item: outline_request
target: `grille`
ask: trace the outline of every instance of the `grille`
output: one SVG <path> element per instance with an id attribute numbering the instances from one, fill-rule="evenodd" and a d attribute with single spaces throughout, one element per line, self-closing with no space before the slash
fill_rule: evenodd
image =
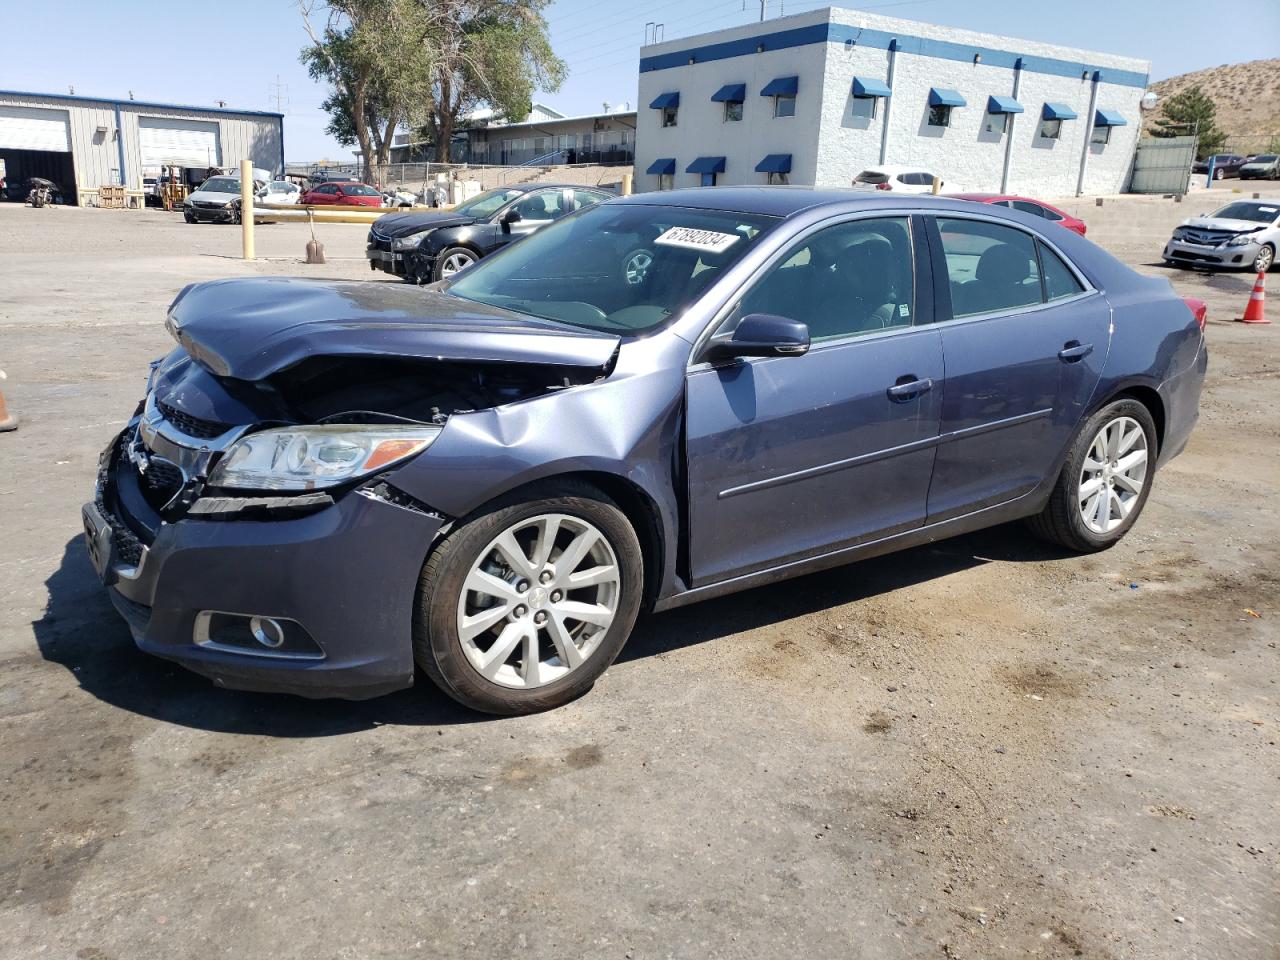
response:
<path id="1" fill-rule="evenodd" d="M 117 517 L 107 508 L 100 493 L 95 500 L 96 505 L 111 527 L 113 532 L 113 542 L 115 554 L 121 562 L 134 567 L 140 562 L 143 545 L 137 536 Z"/>
<path id="2" fill-rule="evenodd" d="M 224 209 L 225 205 L 223 203 L 203 201 L 192 201 L 193 206 L 203 209 L 212 210 L 219 210 Z"/>
<path id="3" fill-rule="evenodd" d="M 230 429 L 229 425 L 213 421 L 205 420 L 191 416 L 162 401 L 157 401 L 157 407 L 165 419 L 187 436 L 200 439 L 210 439 L 218 437 Z"/>
<path id="4" fill-rule="evenodd" d="M 1216 246 L 1236 234 L 1230 232 L 1199 230 L 1188 229 L 1184 231 L 1183 237 L 1184 241 L 1196 244 Z"/>
<path id="5" fill-rule="evenodd" d="M 180 470 L 172 464 L 154 458 L 149 461 L 146 471 L 141 474 L 141 484 L 144 495 L 153 508 L 160 510 L 180 491 L 184 479 Z"/>

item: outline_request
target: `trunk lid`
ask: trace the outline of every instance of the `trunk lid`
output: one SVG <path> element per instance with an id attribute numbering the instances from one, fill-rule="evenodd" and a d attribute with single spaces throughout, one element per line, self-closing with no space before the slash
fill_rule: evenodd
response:
<path id="1" fill-rule="evenodd" d="M 611 360 L 621 339 L 617 336 L 563 325 L 407 285 L 374 282 L 309 280 L 294 278 L 253 278 L 216 281 L 186 286 L 170 307 L 166 326 L 192 359 L 216 376 L 255 381 L 314 357 L 377 357 L 453 361 L 528 363 L 603 369 Z"/>

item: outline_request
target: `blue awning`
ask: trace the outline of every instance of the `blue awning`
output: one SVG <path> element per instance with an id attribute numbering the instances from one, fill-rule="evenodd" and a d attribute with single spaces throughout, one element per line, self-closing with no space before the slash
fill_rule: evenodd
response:
<path id="1" fill-rule="evenodd" d="M 1061 103 L 1045 102 L 1043 108 L 1042 117 L 1046 120 L 1071 120 L 1077 118 L 1077 114 L 1069 107 Z"/>
<path id="2" fill-rule="evenodd" d="M 668 92 L 660 95 L 651 102 L 650 107 L 653 109 L 663 109 L 669 107 L 679 107 L 679 92 Z"/>
<path id="3" fill-rule="evenodd" d="M 674 174 L 676 166 L 676 158 L 658 158 L 647 169 L 647 174 L 655 175 Z"/>
<path id="4" fill-rule="evenodd" d="M 761 96 L 796 96 L 798 88 L 798 77 L 794 76 L 775 78 L 761 90 Z"/>
<path id="5" fill-rule="evenodd" d="M 740 103 L 745 101 L 746 83 L 740 84 L 728 84 L 719 89 L 710 99 L 715 102 L 736 102 Z"/>
<path id="6" fill-rule="evenodd" d="M 993 114 L 1000 114 L 998 113 L 1011 114 L 1021 113 L 1025 110 L 1018 101 L 1012 97 L 991 95 L 988 100 L 987 108 L 987 112 Z"/>
<path id="7" fill-rule="evenodd" d="M 698 158 L 686 168 L 688 173 L 703 174 L 716 174 L 725 172 L 726 157 L 721 156 L 713 156 Z"/>
<path id="8" fill-rule="evenodd" d="M 1127 120 L 1117 112 L 1098 108 L 1095 113 L 1095 126 L 1099 126 L 1114 127 L 1127 125 Z"/>
<path id="9" fill-rule="evenodd" d="M 854 76 L 852 86 L 852 94 L 856 97 L 889 97 L 891 93 L 890 88 L 883 82 L 877 79 L 866 77 Z"/>
<path id="10" fill-rule="evenodd" d="M 765 173 L 791 173 L 791 154 L 773 154 L 765 156 L 755 167 L 756 172 Z"/>
<path id="11" fill-rule="evenodd" d="M 962 107 L 967 105 L 967 101 L 955 90 L 944 88 L 931 88 L 928 100 L 929 106 L 936 106 L 943 105 L 953 107 Z"/>

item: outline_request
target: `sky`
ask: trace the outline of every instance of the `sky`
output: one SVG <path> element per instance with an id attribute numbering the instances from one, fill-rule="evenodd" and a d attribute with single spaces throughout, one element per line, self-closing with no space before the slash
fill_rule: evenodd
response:
<path id="1" fill-rule="evenodd" d="M 233 107 L 284 112 L 286 156 L 290 162 L 350 158 L 350 151 L 325 134 L 326 117 L 318 108 L 325 95 L 297 60 L 307 39 L 296 0 L 220 0 L 214 5 L 133 0 L 47 0 L 6 21 L 10 28 L 0 32 L 0 89 L 102 96 L 212 106 L 220 99 Z M 1198 0 L 874 0 L 863 3 L 833 3 L 829 0 L 768 0 L 768 17 L 834 5 L 915 20 L 1150 59 L 1152 80 L 1213 66 L 1275 56 L 1280 48 L 1280 2 L 1273 0 L 1234 6 Z M 547 12 L 553 49 L 569 65 L 569 76 L 559 91 L 534 96 L 570 116 L 636 100 L 638 52 L 649 22 L 662 23 L 666 41 L 759 20 L 760 0 L 554 0 Z M 31 30 L 16 26 L 32 15 L 56 28 Z"/>

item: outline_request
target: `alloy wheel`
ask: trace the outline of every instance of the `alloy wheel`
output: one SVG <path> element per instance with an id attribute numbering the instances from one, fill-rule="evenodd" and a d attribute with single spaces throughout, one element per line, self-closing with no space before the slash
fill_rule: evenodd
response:
<path id="1" fill-rule="evenodd" d="M 458 634 L 467 659 L 482 676 L 501 686 L 524 689 L 545 686 L 571 673 L 596 652 L 616 616 L 620 597 L 620 567 L 612 545 L 596 526 L 579 517 L 559 513 L 540 515 L 517 522 L 498 535 L 480 553 L 463 582 L 457 615 Z"/>
<path id="2" fill-rule="evenodd" d="M 1253 264 L 1253 271 L 1258 272 L 1265 272 L 1269 271 L 1274 261 L 1274 250 L 1268 245 L 1264 245 L 1260 250 Z"/>
<path id="3" fill-rule="evenodd" d="M 467 254 L 460 252 L 456 252 L 446 258 L 441 268 L 441 274 L 442 278 L 446 278 L 451 277 L 465 268 L 475 262 L 475 258 Z"/>
<path id="4" fill-rule="evenodd" d="M 1140 498 L 1148 470 L 1148 447 L 1146 434 L 1141 425 L 1132 417 L 1120 417 L 1106 423 L 1095 436 L 1085 458 L 1078 484 L 1077 501 L 1085 526 L 1095 534 L 1108 534 L 1125 522 Z"/>
<path id="5" fill-rule="evenodd" d="M 648 270 L 653 263 L 653 255 L 648 250 L 639 250 L 628 256 L 623 265 L 624 276 L 627 284 L 635 286 L 643 283 L 647 275 Z"/>

